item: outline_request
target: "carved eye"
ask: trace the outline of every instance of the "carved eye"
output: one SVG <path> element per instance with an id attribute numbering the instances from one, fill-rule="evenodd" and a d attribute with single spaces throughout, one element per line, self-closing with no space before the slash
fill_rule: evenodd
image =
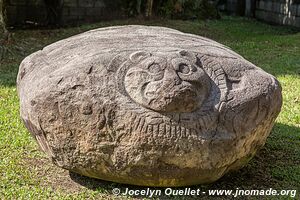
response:
<path id="1" fill-rule="evenodd" d="M 191 68 L 192 72 L 196 72 L 197 71 L 197 67 L 194 65 L 192 65 Z"/>
<path id="2" fill-rule="evenodd" d="M 181 63 L 180 65 L 179 63 L 178 71 L 183 74 L 187 74 L 190 73 L 190 67 L 188 65 Z"/>
<path id="3" fill-rule="evenodd" d="M 157 73 L 161 72 L 162 69 L 160 65 L 156 63 L 151 64 L 148 68 L 148 70 L 152 73 Z"/>

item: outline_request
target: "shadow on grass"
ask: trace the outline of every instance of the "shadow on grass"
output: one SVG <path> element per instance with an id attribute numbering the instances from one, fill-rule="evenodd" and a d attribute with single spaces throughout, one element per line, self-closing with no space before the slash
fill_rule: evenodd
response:
<path id="1" fill-rule="evenodd" d="M 276 123 L 269 138 L 268 139 L 266 144 L 246 166 L 238 171 L 230 172 L 214 183 L 203 185 L 191 186 L 192 189 L 199 189 L 202 191 L 207 191 L 213 189 L 222 189 L 235 190 L 238 188 L 247 190 L 256 189 L 260 190 L 273 188 L 278 190 L 285 189 L 295 189 L 300 188 L 300 177 L 296 178 L 300 175 L 300 168 L 296 166 L 300 166 L 300 128 L 279 123 Z M 105 193 L 112 194 L 112 188 L 119 188 L 122 193 L 126 191 L 126 187 L 130 190 L 147 190 L 148 187 L 135 186 L 115 183 L 104 181 L 83 176 L 70 172 L 69 174 L 71 179 L 75 182 L 89 189 L 97 191 L 104 191 Z M 198 199 L 200 196 L 185 196 L 184 199 Z M 210 197 L 206 194 L 202 194 L 201 196 L 207 199 L 216 199 L 216 197 Z M 282 173 L 277 174 L 273 172 L 278 168 L 283 168 Z M 153 190 L 161 190 L 163 195 L 165 188 L 157 188 L 149 187 Z M 159 199 L 170 199 L 170 196 L 162 195 Z M 171 199 L 183 199 L 183 197 L 175 196 Z M 224 196 L 219 196 L 218 199 L 224 199 Z M 137 198 L 144 197 L 146 196 L 135 196 Z M 246 198 L 242 196 L 239 198 L 243 199 Z M 178 189 L 185 189 L 183 188 L 175 188 Z M 297 177 L 293 179 L 290 177 Z M 290 174 L 291 176 L 285 175 Z"/>

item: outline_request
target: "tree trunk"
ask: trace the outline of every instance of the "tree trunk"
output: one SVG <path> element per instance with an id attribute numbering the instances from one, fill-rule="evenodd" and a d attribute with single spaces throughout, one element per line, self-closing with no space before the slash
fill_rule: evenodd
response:
<path id="1" fill-rule="evenodd" d="M 5 21 L 5 6 L 4 2 L 5 4 L 4 0 L 0 0 L 0 40 L 1 44 L 4 40 L 7 40 L 8 34 L 8 32 L 6 28 Z"/>
<path id="2" fill-rule="evenodd" d="M 254 16 L 253 15 L 252 10 L 252 0 L 246 0 L 245 5 L 245 16 L 250 17 Z"/>
<path id="3" fill-rule="evenodd" d="M 152 15 L 153 4 L 153 0 L 147 0 L 146 11 L 145 16 L 147 17 L 151 17 Z"/>
<path id="4" fill-rule="evenodd" d="M 142 0 L 137 0 L 136 6 L 136 10 L 139 16 L 141 13 L 141 6 Z"/>
<path id="5" fill-rule="evenodd" d="M 60 26 L 62 22 L 62 12 L 64 1 L 65 0 L 44 0 L 45 5 L 47 10 L 47 19 L 46 24 L 52 26 Z"/>
<path id="6" fill-rule="evenodd" d="M 7 28 L 5 28 L 4 15 L 4 0 L 0 0 L 0 30 L 3 35 L 3 31 Z"/>

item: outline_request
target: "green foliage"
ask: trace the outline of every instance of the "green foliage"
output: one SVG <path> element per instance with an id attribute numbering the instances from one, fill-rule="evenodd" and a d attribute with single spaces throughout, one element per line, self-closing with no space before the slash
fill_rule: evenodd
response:
<path id="1" fill-rule="evenodd" d="M 207 0 L 167 0 L 160 6 L 159 10 L 160 10 L 159 14 L 163 16 L 178 19 L 204 19 L 219 18 L 219 15 L 216 8 L 215 4 L 210 2 Z"/>
<path id="2" fill-rule="evenodd" d="M 215 4 L 207 0 L 153 0 L 152 11 L 153 9 L 153 14 L 157 16 L 161 16 L 166 18 L 179 19 L 199 19 L 218 18 L 219 16 Z M 144 15 L 146 11 L 147 5 L 147 0 L 124 0 L 122 6 L 122 8 L 128 16 L 133 17 L 139 15 Z"/>
<path id="3" fill-rule="evenodd" d="M 123 1 L 122 2 L 122 8 L 129 17 L 132 17 L 137 16 L 142 14 L 142 11 L 145 11 L 146 4 L 146 0 L 125 0 Z"/>

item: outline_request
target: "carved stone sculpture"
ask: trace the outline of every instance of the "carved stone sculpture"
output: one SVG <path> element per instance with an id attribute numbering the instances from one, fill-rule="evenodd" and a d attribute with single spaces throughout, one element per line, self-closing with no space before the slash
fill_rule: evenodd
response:
<path id="1" fill-rule="evenodd" d="M 212 182 L 218 179 L 228 171 L 240 168 L 248 162 L 259 148 L 263 146 L 281 109 L 281 89 L 277 80 L 273 77 L 221 44 L 205 38 L 162 27 L 130 26 L 119 26 L 94 30 L 59 41 L 29 56 L 21 63 L 17 81 L 21 110 L 21 117 L 29 131 L 56 165 L 83 175 L 116 182 L 148 186 L 181 186 Z"/>

